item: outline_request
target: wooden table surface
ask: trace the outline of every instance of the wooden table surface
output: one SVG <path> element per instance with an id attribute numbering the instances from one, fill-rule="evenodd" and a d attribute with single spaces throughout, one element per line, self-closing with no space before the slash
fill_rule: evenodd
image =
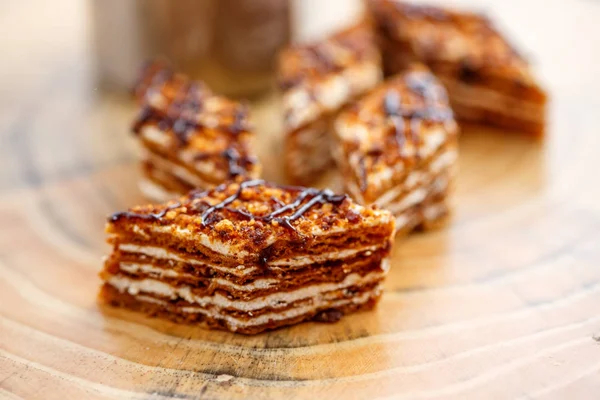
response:
<path id="1" fill-rule="evenodd" d="M 0 1 L 0 361 L 0 398 L 78 399 L 113 398 L 345 398 L 475 398 L 598 399 L 600 395 L 600 30 L 600 1 L 588 0 L 510 0 L 483 3 L 530 58 L 552 95 L 548 138 L 542 145 L 508 133 L 481 129 L 466 129 L 461 139 L 460 170 L 454 219 L 448 228 L 397 242 L 383 300 L 374 312 L 356 314 L 334 325 L 310 323 L 250 337 L 150 320 L 128 311 L 101 310 L 96 301 L 102 257 L 109 251 L 103 232 L 105 215 L 143 201 L 136 187 L 137 168 L 134 141 L 127 133 L 133 110 L 129 100 L 104 93 L 95 87 L 85 0 L 21 1 Z M 268 178 L 279 180 L 277 117 L 272 98 L 256 105 L 262 156 Z"/>

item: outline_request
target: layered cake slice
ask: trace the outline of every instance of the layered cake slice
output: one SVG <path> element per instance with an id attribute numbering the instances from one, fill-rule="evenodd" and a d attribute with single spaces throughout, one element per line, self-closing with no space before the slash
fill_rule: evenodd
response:
<path id="1" fill-rule="evenodd" d="M 527 62 L 496 29 L 490 20 L 481 15 L 391 0 L 368 0 L 369 7 L 375 20 L 386 72 L 393 75 L 415 61 L 422 62 L 429 66 L 447 88 L 452 106 L 458 119 L 495 125 L 500 127 L 527 132 L 535 136 L 543 136 L 545 121 L 546 95 L 533 76 Z"/>
<path id="2" fill-rule="evenodd" d="M 143 149 L 142 176 L 140 187 L 146 196 L 153 200 L 163 201 L 185 193 L 195 188 L 208 189 L 236 176 L 257 177 L 261 171 L 254 153 L 247 106 L 216 95 L 201 83 L 192 81 L 182 74 L 175 73 L 163 64 L 152 63 L 146 67 L 135 89 L 135 96 L 141 108 L 133 128 Z"/>
<path id="3" fill-rule="evenodd" d="M 457 127 L 443 87 L 425 66 L 416 65 L 386 82 L 342 113 L 336 121 L 336 141 L 334 153 L 348 193 L 361 204 L 379 206 L 392 212 L 396 219 L 396 228 L 399 234 L 407 233 L 418 227 L 431 228 L 441 224 L 449 213 L 448 195 L 454 175 L 455 164 L 457 157 Z"/>
<path id="4" fill-rule="evenodd" d="M 308 320 L 333 321 L 350 312 L 373 308 L 381 294 L 383 281 L 388 269 L 388 260 L 394 228 L 394 220 L 390 212 L 359 206 L 344 195 L 336 195 L 329 191 L 294 187 L 282 187 L 259 180 L 247 180 L 224 184 L 207 191 L 192 191 L 187 196 L 163 205 L 137 207 L 110 217 L 106 227 L 113 250 L 100 277 L 105 281 L 100 296 L 108 303 L 187 323 L 205 323 L 210 327 L 248 334 L 252 334 Z"/>
<path id="5" fill-rule="evenodd" d="M 284 155 L 285 169 L 290 180 L 296 183 L 310 184 L 333 164 L 330 149 L 332 122 L 339 110 L 353 99 L 374 87 L 381 80 L 380 57 L 371 31 L 367 25 L 362 24 L 336 34 L 321 42 L 311 44 L 294 46 L 283 51 L 279 58 L 278 72 L 280 89 L 283 95 L 284 133 L 285 142 Z"/>

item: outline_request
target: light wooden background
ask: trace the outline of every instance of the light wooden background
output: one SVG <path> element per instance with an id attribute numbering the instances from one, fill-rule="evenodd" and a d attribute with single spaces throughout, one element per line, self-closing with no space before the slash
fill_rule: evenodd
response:
<path id="1" fill-rule="evenodd" d="M 76 399 L 117 398 L 153 399 L 174 398 L 347 398 L 599 399 L 600 393 L 600 102 L 600 2 L 589 0 L 510 0 L 483 3 L 530 56 L 552 95 L 548 140 L 542 145 L 502 132 L 467 129 L 461 140 L 461 157 L 455 216 L 449 229 L 413 237 L 397 245 L 385 295 L 377 311 L 355 315 L 333 325 L 307 324 L 253 337 L 211 331 L 152 320 L 124 311 L 101 312 L 96 300 L 102 256 L 109 251 L 102 234 L 105 215 L 142 201 L 135 185 L 137 173 L 133 139 L 126 132 L 133 112 L 128 100 L 102 93 L 94 87 L 85 0 L 21 1 L 0 1 L 0 258 L 0 398 Z M 262 154 L 268 178 L 279 179 L 277 121 L 268 99 L 258 109 Z"/>

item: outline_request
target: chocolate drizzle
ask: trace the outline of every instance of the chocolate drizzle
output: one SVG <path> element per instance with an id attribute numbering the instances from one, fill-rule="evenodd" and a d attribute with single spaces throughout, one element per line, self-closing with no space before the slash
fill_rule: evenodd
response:
<path id="1" fill-rule="evenodd" d="M 446 122 L 454 117 L 448 106 L 440 106 L 438 103 L 447 101 L 445 93 L 439 85 L 435 83 L 433 75 L 421 72 L 414 72 L 409 74 L 405 77 L 405 81 L 408 88 L 422 97 L 425 104 L 423 108 L 417 109 L 402 109 L 400 95 L 397 91 L 390 89 L 386 94 L 384 100 L 384 109 L 386 116 L 390 117 L 394 128 L 394 133 L 400 154 L 405 143 L 406 139 L 404 132 L 405 128 L 404 118 L 410 119 L 409 124 L 409 133 L 413 144 L 417 149 L 420 139 L 418 133 L 421 124 L 423 120 L 438 122 Z M 417 150 L 417 157 L 420 157 Z"/>
<path id="2" fill-rule="evenodd" d="M 336 69 L 336 65 L 335 61 L 332 57 L 322 45 L 318 44 L 307 48 L 307 51 L 313 56 L 316 61 L 316 67 L 320 73 L 326 73 L 332 71 Z"/>
<path id="3" fill-rule="evenodd" d="M 294 229 L 290 222 L 296 220 L 302 216 L 311 208 L 315 205 L 329 203 L 336 205 L 340 204 L 347 198 L 346 195 L 335 195 L 329 190 L 319 190 L 311 188 L 303 188 L 298 196 L 293 202 L 282 207 L 261 218 L 266 222 L 275 221 L 288 227 Z M 281 217 L 278 216 L 288 211 L 292 211 L 292 215 Z M 302 205 L 302 204 L 307 198 L 311 199 Z"/>
<path id="4" fill-rule="evenodd" d="M 384 107 L 386 115 L 391 118 L 391 120 L 394 126 L 395 135 L 395 139 L 398 147 L 399 152 L 401 155 L 405 144 L 406 139 L 405 137 L 404 130 L 405 130 L 403 117 L 400 113 L 401 105 L 401 99 L 400 94 L 396 91 L 392 90 L 388 90 L 385 96 L 384 101 Z"/>
<path id="5" fill-rule="evenodd" d="M 239 198 L 243 190 L 247 188 L 259 186 L 264 184 L 264 180 L 251 180 L 240 183 L 238 190 L 235 193 L 216 205 L 211 206 L 202 213 L 201 218 L 201 222 L 203 226 L 210 224 L 208 218 L 216 211 L 224 208 Z M 222 187 L 224 190 L 224 186 L 220 186 L 219 189 Z"/>
<path id="6" fill-rule="evenodd" d="M 359 175 L 358 177 L 360 181 L 360 189 L 364 194 L 368 188 L 368 184 L 367 169 L 365 164 L 366 162 L 364 155 L 359 160 Z"/>
<path id="7" fill-rule="evenodd" d="M 194 157 L 195 162 L 211 158 L 212 157 L 223 157 L 225 161 L 228 174 L 228 178 L 234 178 L 240 176 L 245 176 L 250 168 L 258 162 L 255 157 L 247 155 L 242 155 L 238 149 L 232 146 L 220 153 L 205 153 L 199 154 Z"/>
<path id="8" fill-rule="evenodd" d="M 199 116 L 203 109 L 206 98 L 212 96 L 206 87 L 200 83 L 191 81 L 175 74 L 169 70 L 160 70 L 154 77 L 151 82 L 145 90 L 141 110 L 133 126 L 133 132 L 138 135 L 143 127 L 150 123 L 157 123 L 161 130 L 171 130 L 181 145 L 186 145 L 189 141 L 191 134 L 205 127 Z M 236 107 L 229 125 L 220 126 L 220 129 L 226 130 L 234 136 L 248 130 L 247 119 L 248 107 L 243 104 Z M 152 103 L 153 94 L 166 92 L 165 87 L 175 88 L 175 92 L 171 98 L 164 96 L 169 105 L 164 110 Z"/>
<path id="9" fill-rule="evenodd" d="M 203 105 L 203 95 L 201 86 L 194 82 L 188 82 L 180 86 L 179 90 L 175 93 L 168 106 L 164 111 L 157 108 L 147 98 L 133 126 L 133 133 L 139 134 L 142 127 L 153 122 L 157 123 L 160 129 L 165 130 L 171 129 L 180 144 L 184 145 L 188 143 L 191 132 L 202 127 L 197 118 L 197 114 L 201 112 Z M 148 90 L 162 91 L 162 87 L 155 87 Z"/>
<path id="10" fill-rule="evenodd" d="M 223 156 L 227 161 L 229 176 L 231 178 L 244 175 L 246 173 L 248 164 L 254 164 L 256 160 L 254 160 L 249 157 L 242 157 L 238 151 L 234 148 L 230 147 L 223 152 Z"/>
<path id="11" fill-rule="evenodd" d="M 112 214 L 109 218 L 109 222 L 116 222 L 122 219 L 133 218 L 151 221 L 158 221 L 162 219 L 168 212 L 174 209 L 181 207 L 181 203 L 177 202 L 166 207 L 161 211 L 157 213 L 143 214 L 129 211 L 125 212 L 120 212 Z"/>
<path id="12" fill-rule="evenodd" d="M 254 180 L 248 180 L 240 183 L 237 191 L 217 204 L 209 205 L 205 200 L 194 204 L 195 199 L 201 199 L 209 195 L 211 191 L 199 191 L 191 192 L 188 198 L 191 204 L 173 203 L 160 212 L 156 213 L 144 214 L 130 211 L 117 213 L 109 217 L 109 222 L 116 222 L 124 218 L 131 218 L 149 221 L 159 221 L 171 210 L 185 206 L 187 215 L 200 213 L 201 222 L 202 226 L 208 226 L 220 220 L 217 212 L 222 210 L 235 214 L 247 220 L 254 220 L 269 223 L 275 222 L 295 231 L 294 227 L 291 223 L 299 219 L 317 204 L 327 204 L 340 205 L 347 199 L 347 195 L 336 195 L 329 190 L 320 190 L 312 188 L 290 187 L 282 186 L 281 189 L 299 192 L 297 196 L 291 203 L 287 204 L 276 198 L 270 198 L 278 208 L 265 215 L 255 215 L 244 209 L 233 208 L 229 206 L 241 197 L 244 189 L 261 186 L 268 186 L 269 184 L 263 180 L 258 179 Z M 222 184 L 212 191 L 214 192 L 224 191 L 228 184 Z"/>
<path id="13" fill-rule="evenodd" d="M 466 83 L 473 84 L 480 80 L 480 74 L 477 67 L 474 64 L 474 63 L 468 60 L 462 60 L 459 65 L 458 70 L 458 79 Z"/>
<path id="14" fill-rule="evenodd" d="M 407 118 L 408 120 L 408 135 L 415 148 L 415 159 L 421 158 L 418 149 L 420 139 L 419 134 L 420 126 L 423 121 L 446 122 L 453 118 L 452 112 L 447 105 L 447 97 L 442 87 L 436 82 L 434 77 L 430 73 L 415 71 L 405 75 L 404 81 L 407 87 L 423 99 L 424 107 L 416 108 L 402 107 L 402 98 L 400 92 L 393 88 L 388 89 L 383 98 L 383 110 L 385 115 L 390 121 L 393 128 L 394 137 L 399 155 L 404 157 L 404 150 L 407 140 Z M 359 159 L 357 177 L 360 182 L 360 188 L 363 193 L 368 189 L 366 161 L 366 157 L 379 157 L 382 153 L 382 149 L 373 149 L 365 154 Z"/>
<path id="15" fill-rule="evenodd" d="M 144 105 L 141 109 L 132 127 L 132 130 L 136 135 L 140 133 L 142 128 L 152 120 L 155 119 L 154 110 L 150 107 L 148 105 Z"/>
<path id="16" fill-rule="evenodd" d="M 335 195 L 329 190 L 320 190 L 312 188 L 304 188 L 288 187 L 289 190 L 300 190 L 299 194 L 293 202 L 284 205 L 279 201 L 276 202 L 282 206 L 268 214 L 261 216 L 254 215 L 244 210 L 232 209 L 226 206 L 239 199 L 244 189 L 257 186 L 265 185 L 267 183 L 262 180 L 250 180 L 241 183 L 238 189 L 235 193 L 216 205 L 211 206 L 202 213 L 201 217 L 202 225 L 207 226 L 215 220 L 209 217 L 216 211 L 223 209 L 237 214 L 252 220 L 262 221 L 268 223 L 275 222 L 293 230 L 295 230 L 291 222 L 300 218 L 315 205 L 330 203 L 335 205 L 339 205 L 347 199 L 347 195 Z M 280 216 L 288 212 L 292 213 L 290 215 Z"/>
<path id="17" fill-rule="evenodd" d="M 166 116 L 166 121 L 172 121 L 172 123 L 166 122 L 167 126 L 172 126 L 173 131 L 180 144 L 184 145 L 188 143 L 190 134 L 193 130 L 200 127 L 196 116 L 201 111 L 203 104 L 201 100 L 202 96 L 197 85 L 192 82 L 180 89 L 167 109 Z"/>
<path id="18" fill-rule="evenodd" d="M 245 117 L 248 113 L 248 108 L 246 104 L 241 104 L 236 110 L 234 116 L 233 122 L 230 127 L 230 132 L 237 135 L 248 129 L 246 125 Z"/>
<path id="19" fill-rule="evenodd" d="M 281 68 L 283 75 L 278 78 L 278 85 L 281 90 L 286 91 L 312 78 L 322 79 L 327 74 L 340 72 L 350 64 L 377 57 L 378 53 L 374 45 L 374 39 L 370 30 L 363 23 L 337 33 L 322 41 L 306 45 L 294 46 L 285 52 L 285 56 L 281 62 L 285 66 L 289 65 L 294 68 Z"/>
<path id="20" fill-rule="evenodd" d="M 153 91 L 163 86 L 165 82 L 172 79 L 175 73 L 168 67 L 166 63 L 158 61 L 154 61 L 152 62 L 148 62 L 144 65 L 137 81 L 134 87 L 134 94 L 137 100 L 141 102 L 145 102 Z"/>

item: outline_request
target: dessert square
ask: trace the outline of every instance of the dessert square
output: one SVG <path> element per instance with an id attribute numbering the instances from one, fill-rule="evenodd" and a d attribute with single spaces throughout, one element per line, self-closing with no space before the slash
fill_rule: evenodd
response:
<path id="1" fill-rule="evenodd" d="M 377 85 L 381 79 L 380 56 L 370 27 L 365 24 L 361 24 L 335 34 L 321 42 L 290 47 L 280 54 L 278 66 L 279 84 L 282 95 L 282 105 L 284 117 L 284 164 L 288 178 L 294 183 L 306 185 L 312 183 L 325 171 L 333 165 L 330 149 L 331 134 L 333 120 L 341 108 L 357 97 Z"/>
<path id="2" fill-rule="evenodd" d="M 247 180 L 228 183 L 206 191 L 195 190 L 178 200 L 159 205 L 141 206 L 110 216 L 106 230 L 114 250 L 107 259 L 101 276 L 104 282 L 100 297 L 107 303 L 186 323 L 201 323 L 213 328 L 248 334 L 253 334 L 309 320 L 334 322 L 346 313 L 373 308 L 381 294 L 383 281 L 388 269 L 388 260 L 394 229 L 394 219 L 389 212 L 361 206 L 354 203 L 345 195 L 336 195 L 328 190 L 279 186 L 260 180 Z"/>
<path id="3" fill-rule="evenodd" d="M 424 62 L 447 88 L 452 106 L 458 119 L 494 125 L 504 128 L 522 131 L 537 137 L 544 136 L 546 95 L 533 76 L 527 62 L 498 31 L 488 18 L 477 14 L 391 0 L 367 0 L 376 25 L 386 73 L 393 74 L 401 71 L 413 62 Z"/>
<path id="4" fill-rule="evenodd" d="M 458 129 L 448 103 L 445 89 L 425 66 L 416 65 L 410 67 L 407 71 L 390 79 L 340 114 L 336 121 L 336 141 L 334 152 L 347 192 L 360 204 L 377 206 L 389 210 L 395 217 L 398 234 L 407 233 L 418 227 L 428 229 L 442 224 L 449 213 L 448 196 L 452 184 L 457 156 L 457 137 Z"/>
<path id="5" fill-rule="evenodd" d="M 145 68 L 135 89 L 135 96 L 141 107 L 133 128 L 143 150 L 141 189 L 146 196 L 153 200 L 160 201 L 174 198 L 195 188 L 208 189 L 237 176 L 256 178 L 260 173 L 260 167 L 255 156 L 253 145 L 253 135 L 248 118 L 248 108 L 244 105 L 214 94 L 202 83 L 193 81 L 181 74 L 176 73 L 162 63 L 152 63 Z"/>

